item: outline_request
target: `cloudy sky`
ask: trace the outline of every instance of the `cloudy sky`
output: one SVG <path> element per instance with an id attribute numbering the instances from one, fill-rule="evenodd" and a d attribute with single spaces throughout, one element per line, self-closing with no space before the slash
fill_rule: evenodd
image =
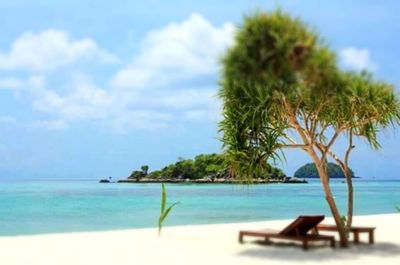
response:
<path id="1" fill-rule="evenodd" d="M 332 1 L 322 4 L 318 1 L 293 0 L 283 1 L 163 1 L 159 0 L 137 1 L 43 1 L 0 0 L 0 178 L 98 178 L 106 176 L 121 178 L 142 164 L 149 164 L 151 169 L 156 169 L 181 157 L 189 158 L 201 153 L 219 152 L 221 148 L 217 131 L 221 105 L 216 95 L 218 88 L 218 57 L 231 43 L 234 32 L 244 15 L 259 9 L 271 10 L 277 7 L 302 18 L 317 29 L 335 51 L 343 68 L 355 70 L 369 69 L 379 78 L 400 86 L 400 56 L 398 15 L 400 8 L 398 1 Z M 399 137 L 390 131 L 383 131 L 382 136 L 383 150 L 373 151 L 360 142 L 354 153 L 352 166 L 357 175 L 373 177 L 396 177 L 400 169 L 398 161 Z M 290 175 L 309 158 L 302 153 L 292 152 L 287 154 L 287 161 L 279 165 Z"/>

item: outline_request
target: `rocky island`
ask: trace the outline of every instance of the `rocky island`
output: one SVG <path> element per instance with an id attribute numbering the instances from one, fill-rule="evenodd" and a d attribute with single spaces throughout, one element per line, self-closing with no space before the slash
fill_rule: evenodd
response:
<path id="1" fill-rule="evenodd" d="M 192 159 L 187 159 L 179 158 L 177 162 L 171 164 L 159 170 L 149 172 L 149 166 L 145 165 L 141 166 L 140 170 L 134 170 L 126 179 L 118 180 L 117 183 L 188 183 L 203 184 L 212 183 L 235 184 L 243 184 L 243 181 L 237 179 L 232 176 L 227 168 L 225 156 L 221 154 L 201 154 Z M 277 183 L 307 183 L 307 181 L 303 179 L 287 177 L 282 170 L 267 164 L 265 173 L 258 178 L 253 180 L 252 184 Z M 100 183 L 110 183 L 110 179 L 101 179 Z"/>

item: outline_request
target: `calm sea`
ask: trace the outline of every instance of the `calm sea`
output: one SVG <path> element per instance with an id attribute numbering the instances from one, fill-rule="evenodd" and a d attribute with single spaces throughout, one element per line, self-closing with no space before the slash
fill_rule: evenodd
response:
<path id="1" fill-rule="evenodd" d="M 161 184 L 101 184 L 94 181 L 54 181 L 0 181 L 0 235 L 17 235 L 51 233 L 78 231 L 110 230 L 132 228 L 155 227 L 159 216 Z M 212 184 L 201 185 L 189 184 L 167 185 L 168 203 L 181 202 L 171 213 L 165 225 L 178 225 L 238 222 L 293 218 L 301 214 L 329 214 L 320 183 L 315 179 L 308 184 L 276 184 L 251 186 Z M 355 187 L 355 214 L 375 214 L 396 212 L 395 205 L 400 205 L 400 180 L 366 180 L 358 179 L 354 181 Z M 341 208 L 344 209 L 346 185 L 339 180 L 333 180 L 332 184 L 336 198 Z"/>

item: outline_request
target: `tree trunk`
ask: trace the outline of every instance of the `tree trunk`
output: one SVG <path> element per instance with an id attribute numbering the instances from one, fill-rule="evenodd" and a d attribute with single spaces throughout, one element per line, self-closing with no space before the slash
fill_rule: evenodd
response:
<path id="1" fill-rule="evenodd" d="M 337 156 L 333 155 L 333 157 L 340 167 L 345 177 L 347 186 L 347 214 L 345 230 L 347 237 L 349 237 L 349 233 L 352 225 L 353 213 L 354 198 L 353 191 L 353 186 L 351 173 L 348 164 L 348 160 L 350 152 L 354 147 L 353 145 L 352 147 L 352 142 L 350 139 L 350 146 L 347 152 L 346 153 L 345 161 L 343 163 Z"/>
<path id="2" fill-rule="evenodd" d="M 341 219 L 341 216 L 335 202 L 329 183 L 329 178 L 326 165 L 323 164 L 327 161 L 321 161 L 315 153 L 311 152 L 310 154 L 316 166 L 324 191 L 327 202 L 329 206 L 339 232 L 340 242 L 341 247 L 348 247 L 348 238 L 346 232 L 345 227 Z"/>
<path id="3" fill-rule="evenodd" d="M 356 147 L 353 144 L 353 132 L 351 129 L 349 132 L 349 139 L 348 148 L 345 155 L 344 164 L 343 170 L 346 178 L 346 180 L 348 191 L 347 213 L 346 232 L 348 236 L 351 229 L 353 214 L 353 190 L 352 175 L 349 168 L 349 159 L 351 151 Z"/>
<path id="4" fill-rule="evenodd" d="M 347 211 L 346 228 L 346 233 L 348 234 L 350 230 L 352 225 L 353 213 L 353 187 L 351 175 L 349 171 L 348 166 L 345 171 L 345 174 L 348 191 Z"/>

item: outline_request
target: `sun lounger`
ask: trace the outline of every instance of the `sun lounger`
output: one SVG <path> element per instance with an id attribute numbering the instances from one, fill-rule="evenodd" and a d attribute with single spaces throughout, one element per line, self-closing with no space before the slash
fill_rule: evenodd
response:
<path id="1" fill-rule="evenodd" d="M 375 227 L 359 227 L 353 226 L 355 227 L 351 227 L 349 232 L 352 233 L 353 233 L 354 243 L 357 244 L 360 242 L 359 238 L 359 234 L 362 233 L 368 233 L 369 240 L 369 244 L 373 244 L 374 242 L 374 233 Z M 335 225 L 320 224 L 317 226 L 317 230 L 320 231 L 338 231 L 337 226 Z"/>
<path id="2" fill-rule="evenodd" d="M 243 243 L 244 236 L 260 237 L 265 239 L 267 241 L 272 238 L 277 239 L 281 239 L 293 241 L 300 241 L 304 250 L 308 249 L 309 242 L 322 241 L 327 241 L 330 243 L 331 247 L 335 247 L 335 242 L 333 236 L 321 235 L 318 234 L 317 226 L 324 218 L 324 216 L 299 216 L 298 218 L 281 231 L 239 231 L 239 242 Z M 313 232 L 312 234 L 309 232 Z"/>

